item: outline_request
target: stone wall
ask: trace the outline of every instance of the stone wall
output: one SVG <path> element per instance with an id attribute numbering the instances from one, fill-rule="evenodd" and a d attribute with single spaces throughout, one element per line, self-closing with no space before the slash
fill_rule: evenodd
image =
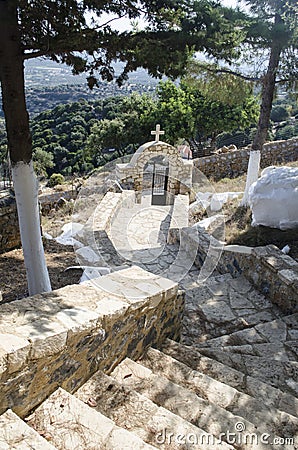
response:
<path id="1" fill-rule="evenodd" d="M 207 253 L 210 256 L 207 263 L 211 268 L 209 275 L 214 268 L 221 273 L 230 273 L 234 278 L 242 274 L 256 287 L 256 289 L 281 308 L 287 314 L 298 312 L 298 263 L 289 256 L 284 254 L 275 245 L 269 245 L 262 247 L 250 247 L 234 245 L 223 246 L 220 242 L 210 236 L 207 232 L 190 227 L 179 230 L 172 230 L 172 238 L 175 234 L 178 241 L 182 235 L 183 242 L 191 248 L 196 248 L 198 249 L 195 261 L 196 266 L 201 268 L 205 262 Z"/>
<path id="2" fill-rule="evenodd" d="M 206 177 L 211 177 L 216 181 L 226 177 L 229 178 L 234 178 L 247 172 L 250 150 L 249 148 L 243 149 L 227 153 L 219 154 L 215 154 L 211 156 L 200 158 L 194 160 L 194 166 L 202 172 Z M 261 169 L 271 165 L 285 163 L 298 160 L 298 137 L 283 141 L 275 141 L 264 144 L 261 154 Z"/>
<path id="3" fill-rule="evenodd" d="M 17 210 L 14 196 L 7 191 L 7 195 L 1 198 L 0 199 L 0 253 L 8 251 L 21 246 L 21 242 L 19 228 Z M 58 205 L 61 198 L 67 201 L 76 198 L 77 194 L 75 190 L 70 190 L 72 191 L 56 192 L 51 194 L 41 195 L 39 197 L 40 208 L 43 215 L 45 214 Z"/>
<path id="4" fill-rule="evenodd" d="M 15 200 L 12 195 L 8 195 L 0 199 L 0 253 L 19 247 L 20 247 L 21 243 L 19 230 L 17 210 Z"/>
<path id="5" fill-rule="evenodd" d="M 60 386 L 70 392 L 74 392 L 96 371 L 100 369 L 108 373 L 127 356 L 134 358 L 140 357 L 146 348 L 152 345 L 158 346 L 167 338 L 179 338 L 184 302 L 183 293 L 179 291 L 176 283 L 145 271 L 137 267 L 133 267 L 78 285 L 71 285 L 55 291 L 1 305 L 0 326 L 0 414 L 10 407 L 22 418 Z"/>
<path id="6" fill-rule="evenodd" d="M 77 191 L 74 189 L 68 191 L 54 192 L 50 194 L 43 194 L 39 196 L 39 201 L 41 212 L 42 214 L 46 214 L 52 209 L 58 206 L 59 208 L 59 203 L 63 198 L 66 202 L 72 199 L 76 199 L 77 195 Z"/>

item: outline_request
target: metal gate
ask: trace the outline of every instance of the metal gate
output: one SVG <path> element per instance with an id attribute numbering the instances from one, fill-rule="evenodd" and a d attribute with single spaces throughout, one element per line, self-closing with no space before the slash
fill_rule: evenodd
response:
<path id="1" fill-rule="evenodd" d="M 154 163 L 153 169 L 152 182 L 152 198 L 151 205 L 167 205 L 167 197 L 168 175 L 168 168 L 160 166 L 159 165 L 158 169 Z"/>

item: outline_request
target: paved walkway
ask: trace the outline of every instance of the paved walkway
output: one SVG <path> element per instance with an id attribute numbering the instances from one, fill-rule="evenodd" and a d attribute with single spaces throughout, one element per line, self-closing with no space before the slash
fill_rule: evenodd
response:
<path id="1" fill-rule="evenodd" d="M 151 206 L 151 196 L 147 196 L 142 198 L 141 204 L 134 204 L 129 207 L 123 207 L 119 210 L 118 214 L 114 219 L 111 227 L 110 238 L 115 248 L 122 257 L 134 263 L 150 263 L 156 261 L 162 254 L 167 241 L 167 236 L 171 218 L 172 206 Z"/>
<path id="2" fill-rule="evenodd" d="M 173 281 L 180 282 L 188 273 L 192 268 L 196 253 L 196 249 L 192 252 L 183 248 L 179 243 L 173 244 L 167 244 L 167 238 L 171 220 L 173 214 L 181 214 L 181 208 L 173 208 L 173 206 L 151 206 L 151 196 L 148 195 L 142 198 L 141 204 L 134 204 L 129 207 L 124 207 L 119 210 L 118 215 L 114 218 L 109 235 L 110 240 L 118 256 L 118 265 L 125 264 L 129 265 L 133 264 L 151 272 L 160 275 Z M 104 253 L 107 248 L 107 243 L 97 241 Z M 198 278 L 199 272 L 195 267 L 192 271 L 196 271 Z M 111 245 L 109 245 L 109 252 L 111 249 Z M 114 261 L 117 259 L 114 254 Z"/>

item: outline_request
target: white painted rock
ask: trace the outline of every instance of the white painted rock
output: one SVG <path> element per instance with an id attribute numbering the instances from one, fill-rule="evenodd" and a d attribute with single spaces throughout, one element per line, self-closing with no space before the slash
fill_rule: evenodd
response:
<path id="1" fill-rule="evenodd" d="M 216 214 L 218 215 L 214 215 L 201 220 L 193 225 L 193 228 L 195 228 L 199 227 L 204 229 L 207 231 L 208 231 L 213 227 L 225 226 L 224 225 L 224 220 L 225 216 L 220 214 Z"/>
<path id="2" fill-rule="evenodd" d="M 97 263 L 102 261 L 102 257 L 97 253 L 90 247 L 88 246 L 78 248 L 75 252 L 77 257 L 81 263 L 86 263 L 86 265 Z"/>
<path id="3" fill-rule="evenodd" d="M 83 245 L 78 240 L 74 239 L 74 235 L 75 236 L 83 229 L 83 225 L 79 223 L 72 222 L 65 224 L 62 228 L 62 234 L 55 239 L 58 243 L 65 245 L 73 245 L 77 247 L 82 247 Z"/>
<path id="4" fill-rule="evenodd" d="M 242 192 L 233 192 L 215 193 L 207 192 L 203 193 L 199 191 L 196 195 L 196 201 L 190 205 L 190 212 L 194 214 L 206 209 L 210 206 L 210 210 L 214 212 L 220 211 L 224 203 L 237 198 L 244 193 Z"/>
<path id="5" fill-rule="evenodd" d="M 251 187 L 249 191 L 248 202 L 251 209 L 253 218 L 252 223 L 253 226 L 262 225 L 283 230 L 298 227 L 298 168 L 286 167 L 278 167 L 270 166 L 263 170 L 260 177 Z"/>

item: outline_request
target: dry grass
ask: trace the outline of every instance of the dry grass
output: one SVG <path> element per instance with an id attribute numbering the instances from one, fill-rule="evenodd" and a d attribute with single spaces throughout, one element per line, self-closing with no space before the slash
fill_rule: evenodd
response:
<path id="1" fill-rule="evenodd" d="M 281 249 L 287 245 L 289 245 L 290 249 L 289 255 L 298 261 L 298 230 L 297 228 L 289 230 L 281 230 L 274 228 L 262 226 L 252 227 L 251 224 L 251 212 L 247 209 L 240 206 L 226 223 L 226 240 L 227 244 L 237 244 L 252 247 L 273 244 Z"/>
<path id="2" fill-rule="evenodd" d="M 219 193 L 230 192 L 244 192 L 245 188 L 246 180 L 246 175 L 242 175 L 242 176 L 235 178 L 232 179 L 228 178 L 224 178 L 219 181 L 215 182 L 216 181 L 211 181 L 211 183 L 215 191 L 215 192 Z"/>
<path id="3" fill-rule="evenodd" d="M 211 184 L 216 192 L 220 193 L 225 192 L 237 192 L 244 191 L 246 182 L 246 174 L 245 174 L 233 179 L 228 178 L 224 178 L 219 181 L 213 181 L 211 178 Z M 294 161 L 286 164 L 282 164 L 282 166 L 294 167 L 298 168 L 298 161 Z M 276 165 L 277 168 L 281 165 Z"/>

